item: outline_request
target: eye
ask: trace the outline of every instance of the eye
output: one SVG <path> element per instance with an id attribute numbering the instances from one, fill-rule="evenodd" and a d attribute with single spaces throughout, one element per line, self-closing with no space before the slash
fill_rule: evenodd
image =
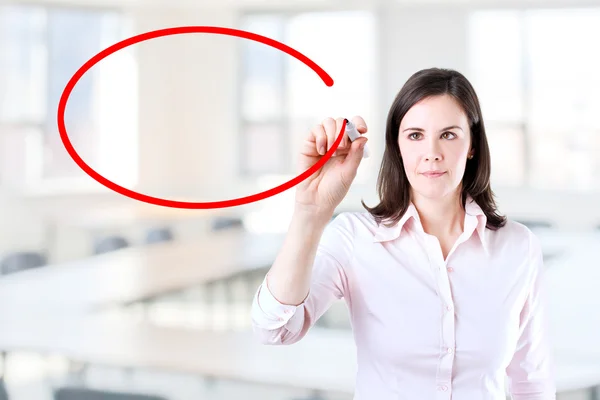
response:
<path id="1" fill-rule="evenodd" d="M 445 139 L 452 139 L 457 136 L 453 132 L 447 131 L 442 134 L 442 137 Z"/>
<path id="2" fill-rule="evenodd" d="M 421 135 L 421 133 L 417 132 L 413 132 L 415 133 L 412 133 L 408 135 L 409 139 L 416 140 L 418 139 L 418 137 L 414 137 L 414 135 Z"/>

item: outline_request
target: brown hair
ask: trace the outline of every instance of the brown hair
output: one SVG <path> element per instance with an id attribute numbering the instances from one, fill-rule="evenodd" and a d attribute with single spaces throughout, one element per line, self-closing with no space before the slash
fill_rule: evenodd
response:
<path id="1" fill-rule="evenodd" d="M 491 160 L 479 100 L 471 84 L 461 73 L 449 69 L 431 68 L 419 71 L 412 75 L 400 90 L 392 104 L 387 118 L 385 139 L 386 144 L 377 184 L 377 190 L 381 203 L 371 208 L 361 201 L 366 210 L 374 217 L 378 224 L 385 220 L 389 221 L 388 226 L 396 224 L 402 217 L 410 205 L 410 184 L 407 178 L 398 144 L 399 129 L 401 121 L 410 108 L 418 102 L 428 97 L 447 94 L 456 99 L 466 113 L 470 126 L 472 147 L 475 155 L 468 161 L 462 181 L 462 204 L 464 208 L 468 194 L 480 206 L 487 218 L 486 228 L 496 230 L 505 225 L 506 217 L 498 214 L 493 192 L 490 186 Z"/>

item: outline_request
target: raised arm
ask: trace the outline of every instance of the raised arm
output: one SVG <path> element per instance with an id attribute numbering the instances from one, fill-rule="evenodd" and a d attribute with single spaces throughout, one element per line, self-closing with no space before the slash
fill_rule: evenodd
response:
<path id="1" fill-rule="evenodd" d="M 353 249 L 353 232 L 347 216 L 342 214 L 323 229 L 312 221 L 306 223 L 303 216 L 298 216 L 293 219 L 285 244 L 278 258 L 258 290 L 253 303 L 252 314 L 253 330 L 263 344 L 292 344 L 304 337 L 308 331 L 327 310 L 335 300 L 344 297 L 348 287 L 345 269 L 352 257 Z"/>
<path id="2" fill-rule="evenodd" d="M 346 217 L 339 217 L 329 225 L 335 209 L 347 193 L 355 177 L 363 155 L 366 138 L 361 137 L 352 142 L 345 135 L 335 153 L 319 170 L 297 186 L 294 212 L 284 244 L 256 294 L 252 307 L 253 328 L 262 342 L 272 344 L 289 344 L 301 339 L 318 318 L 322 315 L 335 299 L 344 296 L 345 282 L 344 267 L 348 261 L 353 247 L 352 232 Z M 299 158 L 299 171 L 303 172 L 316 163 L 333 145 L 345 120 L 328 118 L 314 128 L 303 143 Z M 355 117 L 353 121 L 361 134 L 367 131 L 363 118 Z"/>

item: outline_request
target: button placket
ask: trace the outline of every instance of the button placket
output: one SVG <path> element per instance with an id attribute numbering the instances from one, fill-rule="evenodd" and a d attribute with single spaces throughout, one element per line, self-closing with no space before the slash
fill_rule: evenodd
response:
<path id="1" fill-rule="evenodd" d="M 443 316 L 442 319 L 442 328 L 440 356 L 437 378 L 438 389 L 443 398 L 447 398 L 451 392 L 451 387 L 452 373 L 454 361 L 455 335 L 455 319 L 452 295 L 452 291 L 451 287 L 449 274 L 443 272 L 438 275 L 438 281 L 440 292 L 441 308 Z M 446 267 L 448 271 L 453 271 L 451 267 Z"/>
<path id="2" fill-rule="evenodd" d="M 454 348 L 455 344 L 455 332 L 454 313 L 450 312 L 443 312 L 441 323 L 441 355 L 437 369 L 438 371 L 436 379 L 439 397 L 436 399 L 443 400 L 449 400 L 451 393 L 451 386 L 454 358 L 453 351 L 450 355 L 442 353 L 449 348 Z M 448 275 L 443 269 L 447 267 L 444 260 L 440 245 L 436 238 L 428 237 L 425 234 L 421 243 L 428 259 L 431 270 L 434 274 L 436 287 L 436 291 L 441 302 L 442 311 L 453 304 L 452 298 L 450 282 Z"/>

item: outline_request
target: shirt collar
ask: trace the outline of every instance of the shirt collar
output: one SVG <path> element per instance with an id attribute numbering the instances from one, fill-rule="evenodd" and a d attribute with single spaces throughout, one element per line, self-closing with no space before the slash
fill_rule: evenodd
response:
<path id="1" fill-rule="evenodd" d="M 374 235 L 374 242 L 379 242 L 388 241 L 396 239 L 400 236 L 403 227 L 407 221 L 413 218 L 420 221 L 418 213 L 414 204 L 410 202 L 407 210 L 401 218 L 397 223 L 391 226 L 386 226 L 382 224 L 376 228 Z"/>
<path id="2" fill-rule="evenodd" d="M 474 228 L 477 232 L 479 238 L 485 252 L 489 257 L 489 248 L 487 238 L 487 229 L 486 231 L 487 218 L 480 206 L 474 201 L 471 196 L 467 196 L 465 207 L 466 214 L 465 217 L 465 232 L 472 232 Z"/>
<path id="3" fill-rule="evenodd" d="M 486 239 L 486 225 L 487 219 L 481 207 L 473 200 L 471 196 L 467 196 L 465 204 L 465 217 L 464 228 L 466 232 L 472 232 L 476 230 L 485 251 L 488 255 L 489 251 Z M 396 239 L 401 235 L 404 225 L 411 220 L 420 224 L 420 219 L 416 208 L 411 201 L 407 210 L 398 222 L 391 226 L 386 226 L 382 224 L 375 229 L 373 242 L 382 242 Z"/>

